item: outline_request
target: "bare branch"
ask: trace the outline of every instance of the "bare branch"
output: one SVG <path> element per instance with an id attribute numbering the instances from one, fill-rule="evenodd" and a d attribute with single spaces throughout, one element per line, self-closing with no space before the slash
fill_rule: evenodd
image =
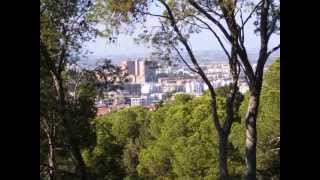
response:
<path id="1" fill-rule="evenodd" d="M 64 42 L 62 43 L 65 43 L 61 45 L 62 47 L 61 46 L 61 50 L 58 60 L 58 65 L 57 70 L 58 74 L 62 74 L 61 73 L 63 70 L 64 66 L 66 62 L 67 61 L 65 55 L 66 57 L 67 50 L 67 46 L 69 39 L 66 35 L 67 30 L 65 26 L 62 26 L 62 30 L 63 29 L 61 34 L 64 36 Z"/>
<path id="2" fill-rule="evenodd" d="M 199 4 L 192 0 L 188 0 L 188 1 L 192 6 L 198 10 L 204 15 L 211 21 L 216 25 L 217 25 L 219 29 L 223 32 L 224 36 L 231 42 L 231 37 L 223 25 L 217 20 L 207 12 L 200 6 L 199 5 Z"/>
<path id="3" fill-rule="evenodd" d="M 242 27 L 243 29 L 245 25 L 252 16 L 254 13 L 256 11 L 263 1 L 264 0 L 259 1 L 259 2 L 254 8 L 248 16 L 242 25 L 241 29 Z"/>
<path id="4" fill-rule="evenodd" d="M 190 24 L 198 27 L 198 28 L 203 29 L 209 30 L 209 28 L 205 27 L 202 26 L 196 23 L 191 22 L 187 20 L 185 20 L 186 22 Z"/>
<path id="5" fill-rule="evenodd" d="M 176 51 L 180 58 L 189 69 L 193 72 L 199 74 L 199 72 L 190 66 L 181 54 L 179 50 L 173 45 L 172 46 Z"/>
<path id="6" fill-rule="evenodd" d="M 80 85 L 80 83 L 84 75 L 83 69 L 78 76 L 77 74 L 75 78 L 75 85 L 73 91 L 74 95 L 73 99 L 74 103 L 77 103 L 77 94 L 78 88 Z M 76 71 L 75 73 L 77 73 Z"/>
<path id="7" fill-rule="evenodd" d="M 210 25 L 201 19 L 195 16 L 194 16 L 196 19 L 206 25 L 208 29 L 212 32 L 218 41 L 223 50 L 227 56 L 229 60 L 231 58 L 230 55 L 226 49 L 224 44 L 222 43 L 221 39 L 216 33 L 210 26 Z"/>
<path id="8" fill-rule="evenodd" d="M 245 68 L 244 68 L 242 63 L 239 61 L 239 63 L 240 67 L 244 73 L 246 73 L 245 70 Z M 246 81 L 249 86 L 250 82 L 247 76 L 244 76 Z"/>
<path id="9" fill-rule="evenodd" d="M 46 10 L 47 10 L 47 6 L 45 6 L 41 9 L 40 10 L 40 15 L 41 17 Z"/>
<path id="10" fill-rule="evenodd" d="M 270 3 L 269 0 L 263 0 L 262 7 L 261 15 L 260 20 L 260 48 L 259 57 L 257 65 L 255 75 L 255 79 L 259 90 L 262 85 L 263 71 L 263 69 L 265 64 L 267 60 L 268 54 L 267 56 L 268 46 L 268 41 L 267 37 L 268 29 L 268 20 Z"/>
<path id="11" fill-rule="evenodd" d="M 249 86 L 254 80 L 254 73 L 251 65 L 249 61 L 248 57 L 244 44 L 245 43 L 241 41 L 241 29 L 237 23 L 235 18 L 234 13 L 229 13 L 230 10 L 223 6 L 221 6 L 222 12 L 224 13 L 225 19 L 231 34 L 230 37 L 231 37 L 230 41 L 232 45 L 232 48 L 235 48 L 235 51 L 239 56 L 245 69 L 245 71 L 244 71 L 250 81 L 248 82 L 250 82 Z M 238 41 L 240 37 L 240 44 Z"/>
<path id="12" fill-rule="evenodd" d="M 157 14 L 153 14 L 148 12 L 144 12 L 137 9 L 136 8 L 136 12 L 140 13 L 144 15 L 148 15 L 156 17 L 161 17 L 162 18 L 169 19 L 169 17 L 167 16 Z"/>
<path id="13" fill-rule="evenodd" d="M 215 11 L 210 7 L 209 6 L 205 6 L 200 3 L 200 6 L 202 6 L 208 9 L 206 9 L 208 13 L 209 12 L 210 12 L 214 14 L 220 18 L 223 18 L 224 17 L 223 14 L 221 14 Z"/>
<path id="14" fill-rule="evenodd" d="M 239 89 L 238 87 L 238 83 L 239 77 L 241 71 L 240 67 L 241 65 L 237 58 L 237 55 L 235 49 L 233 49 L 231 53 L 232 53 L 232 59 L 230 59 L 231 63 L 233 63 L 234 64 L 230 64 L 230 68 L 232 76 L 232 80 L 233 80 L 232 84 L 232 88 L 230 94 L 229 93 L 226 99 L 226 110 L 227 116 L 224 123 L 223 128 L 224 132 L 227 134 L 229 134 L 233 122 L 234 116 L 234 107 L 236 107 L 238 109 L 240 105 L 238 101 L 238 98 L 236 97 Z"/>
<path id="15" fill-rule="evenodd" d="M 240 10 L 240 17 L 242 25 L 241 24 L 239 38 L 240 44 L 240 48 L 238 45 L 238 49 L 242 49 L 241 50 L 242 53 L 240 53 L 242 57 L 241 60 L 244 61 L 245 67 L 245 68 L 243 67 L 241 63 L 238 63 L 242 66 L 241 67 L 247 75 L 247 76 L 252 77 L 253 77 L 253 71 L 250 64 L 246 61 L 247 57 L 247 54 L 246 49 L 244 43 L 245 35 L 244 30 L 244 26 L 243 13 L 241 9 Z M 245 79 L 248 80 L 247 78 Z M 250 81 L 246 81 L 248 82 Z"/>
<path id="16" fill-rule="evenodd" d="M 190 46 L 187 41 L 183 36 L 177 25 L 176 19 L 175 19 L 174 15 L 173 15 L 171 10 L 167 3 L 163 0 L 159 0 L 165 7 L 167 9 L 170 19 L 171 25 L 178 36 L 180 41 L 185 47 L 189 55 L 192 62 L 196 67 L 199 71 L 203 71 L 202 70 L 197 61 L 194 55 Z"/>
<path id="17" fill-rule="evenodd" d="M 220 19 L 223 18 L 223 15 L 218 13 L 215 11 L 214 12 L 211 8 L 211 10 L 208 10 L 208 12 L 211 12 L 219 17 Z"/>
<path id="18" fill-rule="evenodd" d="M 273 18 L 273 19 L 270 26 L 268 30 L 267 39 L 269 40 L 271 36 L 274 32 L 276 28 L 276 24 L 278 20 L 278 17 L 277 17 Z"/>
<path id="19" fill-rule="evenodd" d="M 222 132 L 221 123 L 220 125 L 219 118 L 217 112 L 216 95 L 213 87 L 209 80 L 199 65 L 194 55 L 192 50 L 187 42 L 187 41 L 182 35 L 178 27 L 177 26 L 175 18 L 168 4 L 163 0 L 159 0 L 159 1 L 166 9 L 170 18 L 171 25 L 178 36 L 180 41 L 184 46 L 188 53 L 192 62 L 195 66 L 199 74 L 208 87 L 212 98 L 211 105 L 213 107 L 212 110 L 212 114 L 214 123 L 217 130 L 217 131 Z"/>
<path id="20" fill-rule="evenodd" d="M 173 48 L 175 49 L 178 55 L 185 65 L 193 72 L 197 74 L 199 74 L 199 73 L 196 69 L 192 68 L 189 64 L 184 58 L 180 52 L 174 45 L 175 44 L 170 43 L 172 47 Z M 164 27 L 163 23 L 161 23 L 162 29 L 163 31 L 167 32 L 165 27 Z"/>
<path id="21" fill-rule="evenodd" d="M 46 121 L 44 117 L 41 117 L 43 118 L 39 118 L 41 119 L 40 124 L 41 125 L 43 125 L 39 127 L 42 127 L 41 130 L 42 128 L 48 137 L 48 134 L 50 134 L 49 129 L 48 123 Z"/>
<path id="22" fill-rule="evenodd" d="M 240 40 L 241 44 L 244 44 L 244 39 L 245 39 L 244 35 L 245 37 L 244 32 L 244 25 L 243 14 L 241 9 L 242 7 L 240 9 L 240 17 L 242 25 L 241 24 L 240 30 L 241 28 Z"/>
<path id="23" fill-rule="evenodd" d="M 273 48 L 267 53 L 267 57 L 269 57 L 272 53 L 276 51 L 280 48 L 280 44 L 279 44 Z"/>

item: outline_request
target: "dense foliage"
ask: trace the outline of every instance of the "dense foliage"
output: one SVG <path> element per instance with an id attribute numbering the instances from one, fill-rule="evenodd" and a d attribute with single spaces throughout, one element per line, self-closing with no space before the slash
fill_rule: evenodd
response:
<path id="1" fill-rule="evenodd" d="M 96 129 L 97 133 L 97 144 L 93 149 L 84 151 L 85 158 L 86 162 L 92 169 L 100 179 L 217 179 L 219 170 L 218 167 L 218 150 L 217 133 L 214 128 L 211 118 L 210 107 L 210 98 L 208 94 L 200 97 L 195 97 L 185 94 L 178 94 L 173 100 L 159 106 L 157 110 L 153 111 L 149 111 L 142 107 L 133 107 L 118 111 L 96 119 L 92 123 Z M 258 173 L 260 177 L 270 179 L 279 179 L 279 165 L 280 165 L 278 144 L 274 141 L 279 135 L 280 113 L 280 99 L 279 74 L 280 60 L 276 60 L 270 67 L 266 74 L 261 97 L 261 103 L 258 121 L 258 145 L 257 149 L 258 169 Z M 229 150 L 229 158 L 230 176 L 234 179 L 241 179 L 245 166 L 244 160 L 245 126 L 243 120 L 233 124 L 233 129 L 230 137 Z M 221 117 L 225 115 L 224 106 L 224 88 L 217 90 L 219 96 L 218 100 L 219 114 Z M 248 101 L 247 94 L 240 109 L 241 117 L 244 117 Z"/>
<path id="2" fill-rule="evenodd" d="M 245 122 L 246 141 L 245 161 L 246 165 L 245 180 L 256 180 L 257 174 L 257 122 L 259 107 L 259 102 L 263 80 L 263 70 L 268 57 L 274 52 L 280 48 L 280 44 L 274 47 L 270 47 L 269 41 L 273 34 L 278 34 L 280 30 L 280 2 L 276 0 L 247 1 L 227 0 L 123 0 L 98 0 L 99 4 L 97 9 L 102 10 L 97 13 L 99 18 L 108 20 L 111 19 L 117 24 L 142 25 L 141 33 L 135 41 L 151 45 L 155 50 L 154 55 L 170 64 L 171 60 L 176 59 L 184 63 L 188 69 L 198 75 L 208 87 L 211 97 L 212 118 L 218 135 L 219 147 L 219 179 L 224 180 L 230 180 L 227 160 L 228 156 L 227 150 L 228 140 L 233 122 L 234 112 L 237 113 L 240 103 L 243 99 L 238 93 L 237 81 L 240 71 L 243 71 L 245 77 L 250 91 L 247 113 L 243 121 Z M 220 120 L 218 117 L 218 108 L 216 104 L 220 103 L 216 97 L 214 89 L 208 79 L 207 75 L 199 65 L 200 62 L 192 47 L 191 36 L 204 31 L 208 31 L 216 40 L 207 40 L 208 44 L 218 43 L 225 54 L 229 63 L 229 67 L 233 86 L 230 90 L 226 98 L 225 108 L 226 114 Z M 260 41 L 259 54 L 257 61 L 257 66 L 253 68 L 248 55 L 247 46 L 248 39 L 245 36 L 246 27 L 252 21 L 255 28 L 252 33 L 255 33 Z M 149 27 L 147 19 L 154 19 L 155 24 Z M 223 111 L 220 107 L 219 111 Z"/>
<path id="3" fill-rule="evenodd" d="M 222 179 L 229 179 L 229 173 L 232 178 L 240 178 L 243 170 L 243 157 L 246 157 L 247 168 L 247 179 L 255 179 L 256 173 L 255 162 L 257 153 L 259 175 L 265 177 L 277 177 L 279 173 L 279 133 L 278 129 L 279 111 L 279 86 L 273 84 L 277 79 L 277 65 L 272 66 L 260 97 L 264 64 L 270 54 L 281 47 L 279 45 L 268 51 L 268 40 L 273 33 L 278 31 L 279 7 L 275 1 L 260 1 L 251 12 L 258 18 L 254 23 L 257 28 L 255 32 L 261 35 L 261 47 L 257 67 L 254 73 L 248 59 L 244 41 L 244 26 L 247 21 L 242 19 L 243 6 L 251 8 L 241 1 L 197 1 L 160 0 L 156 2 L 163 5 L 160 15 L 150 11 L 154 5 L 160 6 L 152 0 L 91 1 L 87 0 L 40 0 L 40 85 L 41 89 L 40 98 L 41 107 L 40 112 L 41 135 L 40 142 L 40 178 L 51 179 L 147 179 L 216 179 L 219 173 Z M 147 15 L 159 17 L 159 24 L 154 32 L 143 26 L 143 34 L 138 37 L 139 41 L 152 44 L 164 60 L 170 60 L 171 51 L 175 51 L 190 70 L 197 73 L 207 83 L 212 99 L 207 94 L 202 97 L 194 97 L 187 95 L 179 95 L 172 101 L 165 104 L 159 103 L 156 111 L 151 112 L 141 107 L 129 108 L 92 121 L 95 114 L 94 103 L 98 95 L 98 90 L 108 91 L 118 88 L 116 84 L 124 79 L 117 77 L 119 69 L 111 65 L 109 61 L 94 70 L 83 69 L 79 71 L 72 69 L 82 54 L 82 44 L 96 35 L 111 35 L 118 32 L 120 26 L 124 24 L 134 24 L 138 22 L 145 24 Z M 204 29 L 210 30 L 217 39 L 228 57 L 234 82 L 240 67 L 236 66 L 238 56 L 244 67 L 244 71 L 250 87 L 250 103 L 247 94 L 239 115 L 238 107 L 244 98 L 238 94 L 236 85 L 233 90 L 228 87 L 217 90 L 217 99 L 211 85 L 202 71 L 188 41 L 191 34 L 198 33 Z M 228 53 L 220 39 L 208 22 L 217 26 L 231 46 L 231 52 Z M 261 122 L 257 128 L 259 133 L 258 152 L 256 152 L 256 120 L 258 108 L 260 112 L 258 118 Z M 106 20 L 105 32 L 95 30 L 96 21 Z M 185 48 L 195 69 L 188 65 L 180 52 Z M 247 126 L 243 125 L 241 118 L 245 113 L 245 107 L 252 107 L 246 118 Z M 246 134 L 252 145 L 244 143 L 243 132 L 249 129 L 254 129 Z M 226 22 L 227 28 L 219 23 L 223 18 Z M 244 155 L 243 148 L 245 144 L 249 150 Z M 219 128 L 220 121 L 224 121 L 223 129 Z M 260 108 L 258 104 L 258 98 L 262 99 Z M 233 131 L 228 140 L 233 121 Z M 213 114 L 211 119 L 210 103 Z M 235 94 L 228 95 L 227 90 Z M 212 118 L 216 128 L 213 128 Z M 114 42 L 111 37 L 109 42 Z"/>
<path id="4" fill-rule="evenodd" d="M 96 115 L 95 100 L 101 91 L 107 92 L 113 90 L 118 89 L 120 84 L 124 81 L 125 75 L 119 67 L 112 65 L 110 61 L 106 60 L 100 64 L 94 69 L 86 68 L 79 66 L 77 62 L 85 53 L 82 48 L 83 43 L 89 40 L 97 34 L 94 28 L 95 23 L 91 18 L 92 1 L 88 0 L 58 0 L 54 1 L 42 0 L 40 2 L 40 109 L 40 175 L 41 179 L 66 179 L 70 180 L 75 179 L 93 179 L 84 162 L 81 152 L 84 149 L 90 149 L 94 147 L 96 142 L 96 135 L 94 127 L 89 123 Z"/>

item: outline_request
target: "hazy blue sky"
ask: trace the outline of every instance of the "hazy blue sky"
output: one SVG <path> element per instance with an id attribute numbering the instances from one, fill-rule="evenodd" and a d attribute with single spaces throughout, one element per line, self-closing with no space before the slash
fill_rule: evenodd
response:
<path id="1" fill-rule="evenodd" d="M 140 33 L 137 27 L 137 32 L 131 36 L 129 35 L 120 34 L 116 43 L 112 44 L 106 43 L 109 41 L 105 38 L 101 38 L 99 37 L 94 40 L 95 42 L 92 41 L 85 44 L 85 49 L 87 49 L 93 53 L 91 56 L 96 57 L 108 57 L 108 55 L 129 55 L 135 53 L 148 53 L 153 50 L 147 48 L 147 45 L 139 45 L 135 44 L 133 40 L 136 35 Z M 208 31 L 204 31 L 199 34 L 192 35 L 190 40 L 192 47 L 194 51 L 204 51 L 208 50 L 213 51 L 221 51 L 222 49 L 213 35 L 213 34 Z M 249 53 L 258 53 L 257 49 L 259 49 L 260 44 L 259 37 L 255 35 L 253 31 L 254 27 L 252 21 L 249 21 L 246 26 L 245 37 L 246 46 Z M 270 41 L 269 46 L 271 48 L 280 43 L 280 37 L 274 34 Z M 157 19 L 153 17 L 149 17 L 147 21 L 147 26 L 149 27 L 157 25 Z M 159 11 L 158 9 L 154 12 Z M 243 16 L 246 17 L 246 15 Z M 226 43 L 226 41 L 223 42 Z"/>

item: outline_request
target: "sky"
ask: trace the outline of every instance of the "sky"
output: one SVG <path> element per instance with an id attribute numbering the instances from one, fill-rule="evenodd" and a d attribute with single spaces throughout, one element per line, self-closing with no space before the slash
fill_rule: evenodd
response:
<path id="1" fill-rule="evenodd" d="M 135 33 L 132 35 L 128 35 L 122 34 L 118 35 L 118 40 L 114 43 L 108 43 L 107 38 L 98 37 L 92 41 L 85 43 L 84 48 L 92 52 L 92 54 L 88 57 L 98 58 L 102 57 L 106 57 L 116 55 L 129 56 L 133 54 L 147 54 L 153 51 L 152 49 L 148 49 L 146 45 L 137 45 L 133 39 L 139 34 L 141 29 L 137 28 Z M 200 32 L 202 33 L 192 35 L 189 41 L 194 51 L 222 51 L 221 47 L 211 32 L 207 31 Z M 246 25 L 245 34 L 245 44 L 249 53 L 257 53 L 260 45 L 260 41 L 258 36 L 254 34 L 254 26 L 252 21 L 248 21 Z M 280 43 L 280 37 L 277 35 L 273 35 L 270 40 L 269 45 L 270 49 Z M 147 28 L 158 24 L 156 18 L 151 17 L 147 19 Z M 155 14 L 159 12 L 159 10 L 154 10 Z M 248 15 L 244 14 L 244 18 Z M 226 41 L 223 42 L 226 43 Z"/>

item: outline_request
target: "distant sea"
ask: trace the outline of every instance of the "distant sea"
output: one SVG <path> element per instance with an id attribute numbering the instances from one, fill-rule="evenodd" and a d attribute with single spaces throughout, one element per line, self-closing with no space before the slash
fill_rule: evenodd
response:
<path id="1" fill-rule="evenodd" d="M 88 57 L 79 61 L 81 64 L 90 65 L 94 65 L 99 61 L 103 60 L 104 59 L 110 59 L 114 64 L 118 64 L 123 60 L 129 60 L 142 59 L 150 57 L 151 54 L 137 53 L 133 54 L 129 54 L 119 55 L 120 54 L 113 55 L 99 56 L 101 57 L 94 56 Z M 199 51 L 194 53 L 200 60 L 200 64 L 218 63 L 227 62 L 227 56 L 221 51 Z M 258 58 L 258 53 L 252 53 L 248 52 L 248 56 L 251 63 L 256 63 L 256 62 Z M 279 50 L 275 52 L 268 58 L 267 64 L 272 63 L 272 62 L 275 58 L 280 57 L 280 52 Z M 184 56 L 188 57 L 187 56 L 186 53 Z"/>

